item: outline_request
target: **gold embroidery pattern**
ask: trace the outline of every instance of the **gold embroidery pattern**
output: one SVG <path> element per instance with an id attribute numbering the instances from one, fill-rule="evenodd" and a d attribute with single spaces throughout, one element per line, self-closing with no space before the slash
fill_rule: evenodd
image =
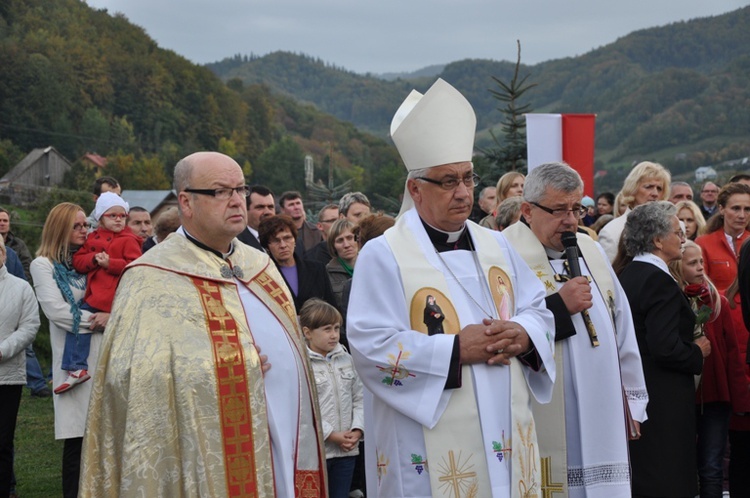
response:
<path id="1" fill-rule="evenodd" d="M 381 382 L 386 385 L 391 386 L 403 386 L 402 381 L 410 377 L 414 377 L 416 376 L 403 366 L 402 361 L 407 360 L 411 355 L 410 351 L 405 351 L 402 344 L 399 341 L 398 346 L 399 350 L 398 357 L 390 353 L 387 356 L 389 365 L 388 367 L 376 366 L 380 371 L 385 373 L 386 375 Z"/>
<path id="2" fill-rule="evenodd" d="M 246 370 L 236 322 L 223 303 L 223 298 L 219 286 L 208 281 L 194 277 L 193 282 L 200 295 L 206 318 L 208 330 L 213 346 L 222 433 L 228 496 L 257 497 L 257 489 L 254 447 Z"/>
<path id="3" fill-rule="evenodd" d="M 552 482 L 553 478 L 552 473 L 551 457 L 541 457 L 541 480 L 542 478 L 541 486 L 542 498 L 553 498 L 553 494 L 560 493 L 564 493 L 564 488 L 562 483 L 556 483 Z"/>
<path id="4" fill-rule="evenodd" d="M 255 280 L 268 294 L 276 303 L 280 305 L 283 310 L 288 316 L 293 323 L 297 322 L 296 312 L 292 304 L 284 291 L 273 278 L 272 278 L 264 271 L 259 274 Z"/>
<path id="5" fill-rule="evenodd" d="M 539 497 L 539 485 L 537 481 L 537 476 L 538 470 L 536 466 L 536 447 L 534 443 L 534 426 L 533 422 L 526 427 L 526 431 L 524 431 L 522 426 L 518 425 L 517 430 L 521 438 L 521 446 L 519 450 L 521 454 L 518 460 L 521 468 L 521 478 L 519 481 L 519 495 L 524 498 Z"/>
<path id="6" fill-rule="evenodd" d="M 477 479 L 477 473 L 470 470 L 475 466 L 469 463 L 471 456 L 462 461 L 460 451 L 457 459 L 452 449 L 448 453 L 448 461 L 443 456 L 443 462 L 439 465 L 441 476 L 437 479 L 441 484 L 441 488 L 448 490 L 452 498 L 464 498 L 475 497 L 479 494 Z"/>
<path id="7" fill-rule="evenodd" d="M 324 496 L 321 492 L 321 484 L 320 473 L 316 471 L 307 471 L 297 470 L 295 473 L 295 498 L 316 498 Z"/>
<path id="8" fill-rule="evenodd" d="M 380 482 L 383 476 L 387 475 L 387 469 L 389 465 L 390 459 L 385 455 L 381 453 L 376 449 L 377 466 L 377 470 L 378 482 Z"/>

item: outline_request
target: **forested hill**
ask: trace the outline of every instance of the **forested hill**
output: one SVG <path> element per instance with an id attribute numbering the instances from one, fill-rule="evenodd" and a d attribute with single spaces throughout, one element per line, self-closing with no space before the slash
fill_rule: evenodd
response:
<path id="1" fill-rule="evenodd" d="M 109 157 L 107 172 L 117 177 L 128 189 L 168 188 L 172 168 L 179 158 L 198 149 L 220 150 L 234 157 L 243 166 L 251 182 L 265 184 L 278 192 L 289 189 L 304 189 L 304 156 L 310 154 L 317 167 L 316 178 L 327 178 L 327 165 L 330 160 L 336 167 L 336 184 L 352 178 L 354 187 L 368 193 L 394 197 L 402 190 L 401 166 L 393 145 L 290 98 L 272 94 L 266 86 L 238 83 L 226 84 L 206 68 L 195 64 L 169 50 L 162 49 L 140 28 L 121 15 L 93 9 L 81 0 L 1 0 L 0 9 L 0 177 L 33 148 L 54 146 L 72 161 L 89 151 Z M 92 179 L 90 172 L 80 171 L 69 179 L 69 186 L 89 190 Z"/>
<path id="2" fill-rule="evenodd" d="M 669 162 L 676 152 L 686 152 L 687 162 L 674 168 L 692 167 L 750 151 L 750 6 L 726 14 L 637 31 L 583 55 L 523 67 L 522 74 L 531 74 L 529 80 L 539 85 L 526 95 L 536 112 L 573 112 L 597 114 L 597 158 L 601 164 L 628 164 L 635 159 L 649 157 Z M 208 66 L 224 79 L 237 78 L 250 82 L 265 82 L 271 89 L 314 104 L 320 109 L 385 136 L 393 112 L 411 88 L 425 90 L 435 77 L 385 82 L 370 75 L 358 75 L 303 55 L 274 53 L 264 57 L 245 59 L 239 56 Z M 440 75 L 464 93 L 476 108 L 480 129 L 492 128 L 499 131 L 498 103 L 487 90 L 495 87 L 491 76 L 509 80 L 514 65 L 506 61 L 464 60 L 446 65 Z"/>

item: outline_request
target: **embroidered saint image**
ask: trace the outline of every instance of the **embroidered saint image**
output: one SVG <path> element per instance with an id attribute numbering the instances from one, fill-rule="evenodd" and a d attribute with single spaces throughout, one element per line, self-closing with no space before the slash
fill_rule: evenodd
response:
<path id="1" fill-rule="evenodd" d="M 442 324 L 445 317 L 440 307 L 437 303 L 435 297 L 432 295 L 428 295 L 426 299 L 426 303 L 424 311 L 424 323 L 427 327 L 428 335 L 442 334 L 444 333 Z"/>
<path id="2" fill-rule="evenodd" d="M 503 320 L 508 320 L 514 315 L 515 311 L 513 299 L 513 290 L 511 284 L 511 280 L 507 274 L 500 267 L 494 266 L 490 268 L 488 280 L 499 318 Z"/>
<path id="3" fill-rule="evenodd" d="M 413 330 L 432 336 L 438 334 L 457 334 L 461 328 L 455 308 L 446 295 L 438 289 L 431 287 L 425 287 L 415 293 L 410 303 L 409 313 L 411 326 Z"/>

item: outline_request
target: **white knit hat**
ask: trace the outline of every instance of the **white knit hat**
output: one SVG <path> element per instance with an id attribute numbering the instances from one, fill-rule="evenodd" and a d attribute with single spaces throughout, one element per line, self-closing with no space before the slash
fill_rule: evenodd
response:
<path id="1" fill-rule="evenodd" d="M 118 206 L 123 207 L 127 214 L 129 211 L 129 204 L 118 195 L 112 192 L 104 192 L 97 198 L 94 214 L 95 219 L 98 221 L 104 213 L 112 207 Z"/>
<path id="2" fill-rule="evenodd" d="M 396 112 L 392 121 L 390 130 L 391 136 L 408 171 L 472 160 L 476 127 L 476 117 L 471 105 L 463 95 L 442 79 L 438 79 L 424 95 L 414 90 L 407 97 Z M 405 185 L 404 197 L 400 214 L 411 208 L 413 203 Z"/>

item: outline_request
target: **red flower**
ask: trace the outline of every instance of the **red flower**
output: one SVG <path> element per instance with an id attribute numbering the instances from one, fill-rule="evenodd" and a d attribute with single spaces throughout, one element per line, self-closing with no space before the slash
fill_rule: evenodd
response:
<path id="1" fill-rule="evenodd" d="M 703 304 L 711 304 L 711 297 L 709 289 L 706 284 L 690 284 L 684 287 L 684 292 L 688 298 L 697 298 L 697 300 Z"/>

